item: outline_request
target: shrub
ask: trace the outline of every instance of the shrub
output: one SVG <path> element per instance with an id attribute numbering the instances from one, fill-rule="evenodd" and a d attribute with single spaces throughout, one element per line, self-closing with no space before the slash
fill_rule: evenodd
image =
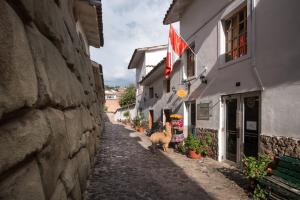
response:
<path id="1" fill-rule="evenodd" d="M 245 170 L 244 172 L 247 178 L 252 181 L 254 180 L 256 182 L 260 179 L 267 175 L 267 168 L 270 163 L 271 163 L 272 159 L 269 155 L 265 154 L 260 154 L 257 159 L 254 157 L 244 157 L 242 160 Z M 256 199 L 266 199 L 267 197 L 267 191 L 258 184 L 257 183 L 253 192 L 253 198 Z"/>
<path id="2" fill-rule="evenodd" d="M 193 135 L 191 134 L 189 134 L 185 142 L 185 145 L 188 150 L 190 150 L 194 151 L 199 154 L 200 152 L 201 154 L 201 143 L 199 139 Z"/>
<path id="3" fill-rule="evenodd" d="M 180 143 L 178 146 L 178 152 L 185 155 L 187 153 L 187 149 L 185 145 L 183 144 L 185 143 Z"/>
<path id="4" fill-rule="evenodd" d="M 121 96 L 119 102 L 120 106 L 122 107 L 135 103 L 136 95 L 136 89 L 134 85 L 129 85 L 131 86 L 127 87 L 123 94 Z"/>
<path id="5" fill-rule="evenodd" d="M 125 118 L 129 118 L 130 117 L 130 113 L 131 112 L 127 111 L 123 113 L 123 115 Z"/>
<path id="6" fill-rule="evenodd" d="M 242 160 L 243 163 L 245 167 L 245 171 L 246 177 L 250 179 L 250 178 L 258 180 L 259 179 L 267 175 L 267 170 L 266 170 L 269 164 L 271 163 L 272 159 L 269 155 L 264 154 L 260 154 L 257 159 L 254 157 L 244 157 Z"/>
<path id="7" fill-rule="evenodd" d="M 133 120 L 133 126 L 136 128 L 141 126 L 141 120 L 139 116 L 136 116 Z"/>
<path id="8" fill-rule="evenodd" d="M 257 184 L 253 193 L 253 198 L 258 200 L 261 199 L 267 199 L 268 192 L 258 184 Z"/>

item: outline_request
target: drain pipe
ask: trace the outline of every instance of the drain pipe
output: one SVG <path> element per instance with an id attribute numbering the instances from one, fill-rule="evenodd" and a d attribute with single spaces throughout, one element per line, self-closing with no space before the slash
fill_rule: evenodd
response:
<path id="1" fill-rule="evenodd" d="M 252 41 L 251 39 L 252 45 L 251 43 L 252 49 L 251 55 L 252 54 L 251 64 L 253 68 L 254 72 L 255 75 L 259 83 L 261 90 L 264 91 L 264 88 L 263 83 L 256 66 L 255 50 L 256 48 L 255 42 L 256 22 L 255 5 L 256 0 L 251 0 L 251 7 L 252 11 L 251 13 L 252 21 L 251 25 L 252 33 Z"/>

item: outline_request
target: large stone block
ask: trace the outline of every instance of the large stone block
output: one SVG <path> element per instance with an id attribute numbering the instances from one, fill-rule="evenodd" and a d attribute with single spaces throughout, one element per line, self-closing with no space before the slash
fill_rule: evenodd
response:
<path id="1" fill-rule="evenodd" d="M 82 117 L 83 131 L 91 131 L 93 128 L 93 124 L 94 120 L 89 111 L 89 110 L 83 107 L 82 107 L 81 111 L 82 113 Z"/>
<path id="2" fill-rule="evenodd" d="M 30 107 L 36 102 L 38 93 L 37 86 L 37 81 L 35 73 L 34 64 L 23 24 L 22 22 L 14 11 L 5 1 L 0 1 L 0 72 L 0 120 L 4 113 L 8 113 L 23 107 Z"/>
<path id="3" fill-rule="evenodd" d="M 70 194 L 71 199 L 74 200 L 81 200 L 83 199 L 82 194 L 82 192 L 80 186 L 79 180 L 77 177 L 75 184 L 75 185 Z"/>
<path id="4" fill-rule="evenodd" d="M 69 157 L 71 158 L 77 152 L 78 152 L 81 146 L 80 141 L 83 134 L 81 110 L 79 109 L 75 109 L 77 110 L 70 110 L 65 112 L 65 116 L 67 133 L 69 144 Z"/>
<path id="5" fill-rule="evenodd" d="M 100 105 L 96 102 L 97 103 L 93 103 L 90 108 L 90 111 L 92 115 L 94 118 L 95 122 L 97 125 L 101 125 L 101 119 L 100 115 L 101 115 Z"/>
<path id="6" fill-rule="evenodd" d="M 72 41 L 73 41 L 73 45 L 77 50 L 81 48 L 81 45 L 79 37 L 76 29 L 76 25 L 73 10 L 74 12 L 74 0 L 60 0 L 60 8 L 63 15 L 64 22 L 65 24 Z"/>
<path id="7" fill-rule="evenodd" d="M 72 159 L 68 160 L 68 162 L 61 176 L 61 180 L 66 190 L 67 195 L 69 195 L 75 186 L 78 181 L 78 171 L 77 173 L 78 167 L 78 163 L 75 157 L 74 159 Z"/>
<path id="8" fill-rule="evenodd" d="M 90 163 L 90 159 L 88 150 L 85 148 L 84 148 L 80 150 L 76 156 L 78 164 L 78 174 L 81 191 L 85 191 L 86 187 L 87 178 L 89 174 L 91 166 Z"/>
<path id="9" fill-rule="evenodd" d="M 46 117 L 47 117 L 51 130 L 51 140 L 43 151 L 39 153 L 37 159 L 39 163 L 41 171 L 41 174 L 45 191 L 46 198 L 49 199 L 55 190 L 58 179 L 67 164 L 69 152 L 68 145 L 67 134 L 64 116 L 64 113 L 58 110 L 50 108 L 44 111 Z"/>
<path id="10" fill-rule="evenodd" d="M 64 186 L 60 180 L 57 183 L 57 185 L 55 190 L 50 199 L 51 200 L 67 200 L 67 196 L 65 191 Z"/>
<path id="11" fill-rule="evenodd" d="M 18 163 L 22 161 L 27 157 L 36 152 L 41 151 L 44 146 L 47 142 L 49 138 L 51 132 L 48 124 L 45 117 L 41 111 L 34 110 L 17 119 L 8 122 L 0 127 L 0 174 L 4 171 L 8 169 Z"/>
<path id="12" fill-rule="evenodd" d="M 83 90 L 81 85 L 74 75 L 68 68 L 64 60 L 54 45 L 37 30 L 36 28 L 27 26 L 26 29 L 31 46 L 36 68 L 38 80 L 39 80 L 39 105 L 45 105 L 50 103 L 56 105 L 64 107 L 77 106 L 81 104 L 83 100 Z"/>
<path id="13" fill-rule="evenodd" d="M 69 33 L 70 32 L 75 30 L 68 30 L 65 24 L 63 13 L 65 10 L 60 9 L 54 0 L 45 1 L 27 0 L 20 0 L 24 7 L 27 13 L 33 21 L 36 26 L 37 26 L 41 33 L 51 40 L 61 53 L 65 59 L 66 59 L 67 63 L 74 64 L 74 60 L 76 49 L 73 47 L 73 43 Z"/>
<path id="14" fill-rule="evenodd" d="M 84 91 L 84 104 L 89 106 L 93 103 L 92 102 L 96 101 L 96 95 L 93 83 L 94 79 L 93 78 L 92 67 L 90 59 L 81 51 L 80 50 L 75 59 L 74 69 L 74 73 L 78 79 L 81 83 Z"/>
<path id="15" fill-rule="evenodd" d="M 38 166 L 35 161 L 30 162 L 32 163 L 27 164 L 0 182 L 0 199 L 11 200 L 42 200 L 46 199 L 44 195 Z"/>

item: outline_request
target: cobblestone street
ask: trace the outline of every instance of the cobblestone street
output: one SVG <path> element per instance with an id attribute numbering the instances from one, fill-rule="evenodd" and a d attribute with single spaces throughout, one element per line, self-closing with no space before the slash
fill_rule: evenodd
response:
<path id="1" fill-rule="evenodd" d="M 173 152 L 171 148 L 167 154 L 160 151 L 153 153 L 147 149 L 150 144 L 148 137 L 143 134 L 134 132 L 134 131 L 119 124 L 113 123 L 107 120 L 104 133 L 100 139 L 100 146 L 96 159 L 95 168 L 89 179 L 86 195 L 86 199 L 90 200 L 99 199 L 168 199 L 174 200 L 179 199 L 248 199 L 246 194 L 242 188 L 235 183 L 237 182 L 244 186 L 243 180 L 239 180 L 239 175 L 237 171 L 224 164 L 220 163 L 208 158 L 201 162 L 197 160 L 192 160 L 184 156 Z"/>

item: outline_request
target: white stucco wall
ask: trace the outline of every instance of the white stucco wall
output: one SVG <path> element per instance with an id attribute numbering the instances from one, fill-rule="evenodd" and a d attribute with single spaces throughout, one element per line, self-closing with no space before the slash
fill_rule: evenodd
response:
<path id="1" fill-rule="evenodd" d="M 300 69 L 299 65 L 300 61 L 300 39 L 299 35 L 300 31 L 300 17 L 299 13 L 300 1 L 294 0 L 287 1 L 273 0 L 259 0 L 257 2 L 255 15 L 256 19 L 255 26 L 255 65 L 260 76 L 264 87 L 262 94 L 262 134 L 281 136 L 288 136 L 300 138 Z"/>
<path id="2" fill-rule="evenodd" d="M 153 66 L 157 65 L 166 55 L 166 50 L 164 49 L 159 49 L 157 50 L 145 51 L 145 53 L 143 57 L 140 60 L 137 66 L 138 66 L 136 69 L 136 85 L 137 89 L 136 100 L 136 111 L 138 111 L 144 108 L 144 102 L 143 97 L 144 97 L 143 93 L 148 91 L 139 83 L 153 68 Z M 147 113 L 144 115 L 146 116 L 149 114 Z"/>
<path id="3" fill-rule="evenodd" d="M 145 62 L 146 66 L 152 65 L 150 66 L 155 66 L 165 57 L 166 57 L 167 52 L 166 49 L 163 49 L 159 50 L 147 51 L 145 54 Z"/>
<path id="4" fill-rule="evenodd" d="M 175 93 L 172 92 L 172 88 L 173 86 L 176 90 L 178 88 L 180 81 L 179 83 L 180 77 L 180 69 L 179 67 L 175 68 L 171 75 L 170 80 L 170 86 L 171 90 L 168 94 L 166 91 L 166 85 L 165 81 L 164 74 L 161 74 L 161 76 L 155 79 L 151 79 L 151 84 L 146 86 L 143 95 L 143 99 L 145 96 L 146 100 L 143 104 L 143 112 L 145 117 L 148 118 L 148 116 L 149 110 L 153 110 L 154 114 L 154 122 L 157 122 L 161 120 L 161 111 L 164 109 L 168 109 L 173 113 L 182 114 L 183 116 L 183 109 L 182 102 L 181 98 L 177 97 Z M 158 96 L 158 98 L 157 99 L 154 94 L 154 98 L 149 98 L 149 87 L 153 87 L 154 91 Z M 163 63 L 161 67 L 164 67 L 165 64 Z"/>
<path id="5" fill-rule="evenodd" d="M 130 118 L 133 119 L 134 119 L 135 115 L 136 115 L 136 111 L 135 106 L 130 106 L 132 107 L 122 109 L 118 109 L 114 114 L 114 120 L 116 121 L 121 120 L 125 120 L 126 118 L 124 117 L 124 113 L 128 111 L 129 111 L 130 115 Z"/>
<path id="6" fill-rule="evenodd" d="M 299 107 L 300 97 L 300 88 L 299 84 L 300 76 L 300 70 L 299 66 L 300 60 L 300 41 L 299 37 L 300 29 L 300 19 L 297 8 L 300 8 L 300 1 L 294 0 L 290 1 L 270 0 L 250 1 L 235 0 L 230 4 L 225 0 L 204 0 L 200 1 L 194 1 L 187 9 L 183 15 L 180 23 L 181 35 L 190 43 L 195 42 L 195 47 L 197 54 L 197 62 L 196 77 L 206 69 L 205 75 L 208 81 L 207 85 L 200 85 L 200 79 L 191 81 L 191 95 L 196 89 L 199 96 L 196 102 L 212 102 L 213 105 L 219 101 L 221 95 L 249 92 L 262 90 L 262 133 L 269 135 L 285 135 L 299 138 L 300 132 L 299 118 L 300 110 L 295 108 Z M 247 55 L 232 62 L 224 63 L 224 56 L 222 51 L 222 47 L 224 38 L 222 27 L 222 20 L 229 15 L 240 5 L 246 1 L 248 5 L 248 48 Z M 197 127 L 220 129 L 220 104 L 211 110 L 212 115 L 210 120 L 197 120 Z M 235 82 L 240 82 L 242 86 L 236 87 Z M 283 112 L 285 110 L 294 112 Z"/>

